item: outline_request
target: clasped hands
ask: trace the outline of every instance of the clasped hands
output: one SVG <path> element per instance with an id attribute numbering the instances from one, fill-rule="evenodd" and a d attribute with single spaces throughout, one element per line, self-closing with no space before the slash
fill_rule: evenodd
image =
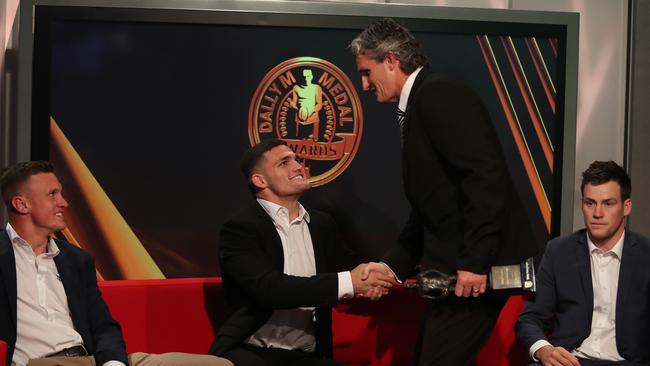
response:
<path id="1" fill-rule="evenodd" d="M 371 262 L 362 264 L 361 264 L 351 271 L 352 282 L 355 296 L 373 300 L 377 300 L 388 293 L 389 290 L 392 286 L 398 284 L 393 273 L 386 265 L 382 263 Z"/>
<path id="2" fill-rule="evenodd" d="M 351 273 L 355 296 L 373 300 L 377 300 L 386 295 L 392 286 L 398 284 L 393 273 L 388 266 L 382 263 L 370 262 L 357 266 Z M 467 271 L 457 270 L 457 280 L 455 288 L 455 295 L 459 297 L 477 297 L 486 292 L 487 279 L 487 275 L 474 273 Z"/>

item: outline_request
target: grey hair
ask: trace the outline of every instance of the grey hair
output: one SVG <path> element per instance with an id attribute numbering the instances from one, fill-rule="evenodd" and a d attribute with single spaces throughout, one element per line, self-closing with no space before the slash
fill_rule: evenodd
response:
<path id="1" fill-rule="evenodd" d="M 372 23 L 365 29 L 354 39 L 350 43 L 349 48 L 354 56 L 364 55 L 378 62 L 383 62 L 388 52 L 392 52 L 400 62 L 400 67 L 405 73 L 410 74 L 419 67 L 428 67 L 429 63 L 428 59 L 422 52 L 418 42 L 408 29 L 404 27 L 391 18 L 382 18 Z"/>

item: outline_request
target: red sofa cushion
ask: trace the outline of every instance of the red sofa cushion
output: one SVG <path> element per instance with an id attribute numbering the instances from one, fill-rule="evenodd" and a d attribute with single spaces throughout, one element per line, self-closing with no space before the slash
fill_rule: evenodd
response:
<path id="1" fill-rule="evenodd" d="M 0 340 L 0 362 L 5 362 L 7 355 L 6 357 L 7 349 L 7 345 L 5 341 Z"/>
<path id="2" fill-rule="evenodd" d="M 223 290 L 220 278 L 194 278 L 188 279 L 122 281 L 110 281 L 100 282 L 100 287 L 113 316 L 121 324 L 129 353 L 139 351 L 157 353 L 174 351 L 200 353 L 207 353 L 216 332 L 223 320 Z M 419 327 L 419 320 L 424 310 L 424 302 L 414 293 L 403 288 L 396 288 L 385 298 L 376 302 L 364 300 L 350 300 L 339 305 L 333 311 L 334 357 L 350 365 L 408 365 L 413 351 Z M 511 298 L 501 315 L 496 327 L 479 357 L 478 366 L 489 366 L 526 365 L 526 353 L 514 344 L 513 326 L 522 306 L 521 296 Z"/>

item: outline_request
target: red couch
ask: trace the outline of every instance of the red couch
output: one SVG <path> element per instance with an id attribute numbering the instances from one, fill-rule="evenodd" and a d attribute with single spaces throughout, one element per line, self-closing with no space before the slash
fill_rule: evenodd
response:
<path id="1" fill-rule="evenodd" d="M 6 360 L 7 345 L 4 341 L 0 340 L 0 362 L 4 362 L 5 358 Z"/>
<path id="2" fill-rule="evenodd" d="M 205 353 L 209 348 L 215 332 L 223 321 L 222 288 L 220 278 L 124 281 L 108 281 L 100 283 L 100 287 L 113 315 L 122 325 L 128 352 L 140 351 L 157 353 L 171 351 Z M 333 315 L 334 351 L 335 358 L 351 365 L 408 365 L 418 332 L 418 321 L 424 309 L 424 302 L 412 292 L 403 288 L 396 288 L 384 299 L 377 302 L 362 300 L 347 301 L 335 308 Z M 514 343 L 513 324 L 523 305 L 520 296 L 513 296 L 507 304 L 491 337 L 479 357 L 479 366 L 511 366 L 525 365 L 527 361 L 526 353 Z"/>
<path id="3" fill-rule="evenodd" d="M 112 281 L 100 282 L 100 287 L 113 315 L 122 325 L 128 352 L 142 351 L 156 353 L 175 351 L 205 353 L 209 348 L 216 330 L 222 322 L 223 311 L 222 300 L 223 291 L 219 277 L 190 279 L 124 281 Z M 351 365 L 407 365 L 413 350 L 418 330 L 418 321 L 424 309 L 424 302 L 408 289 L 396 288 L 384 299 L 377 302 L 354 300 L 343 303 L 336 308 L 333 314 L 334 348 L 335 358 Z M 515 366 L 527 364 L 527 355 L 514 343 L 513 324 L 522 307 L 521 296 L 512 296 L 501 315 L 497 325 L 486 345 L 479 356 L 478 366 Z M 6 344 L 0 340 L 0 360 L 5 360 Z"/>

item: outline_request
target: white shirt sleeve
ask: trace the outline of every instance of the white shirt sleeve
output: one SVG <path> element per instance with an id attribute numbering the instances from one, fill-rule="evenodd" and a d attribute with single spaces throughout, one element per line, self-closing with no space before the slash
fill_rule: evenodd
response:
<path id="1" fill-rule="evenodd" d="M 541 348 L 545 346 L 553 346 L 549 342 L 543 339 L 537 341 L 530 347 L 529 354 L 530 358 L 536 362 L 540 362 L 539 361 L 538 359 L 534 357 L 535 352 Z"/>
<path id="2" fill-rule="evenodd" d="M 354 290 L 350 271 L 343 272 L 338 272 L 338 300 L 354 297 Z"/>
<path id="3" fill-rule="evenodd" d="M 105 362 L 102 366 L 126 366 L 125 364 L 119 361 L 115 360 L 113 360 Z"/>

